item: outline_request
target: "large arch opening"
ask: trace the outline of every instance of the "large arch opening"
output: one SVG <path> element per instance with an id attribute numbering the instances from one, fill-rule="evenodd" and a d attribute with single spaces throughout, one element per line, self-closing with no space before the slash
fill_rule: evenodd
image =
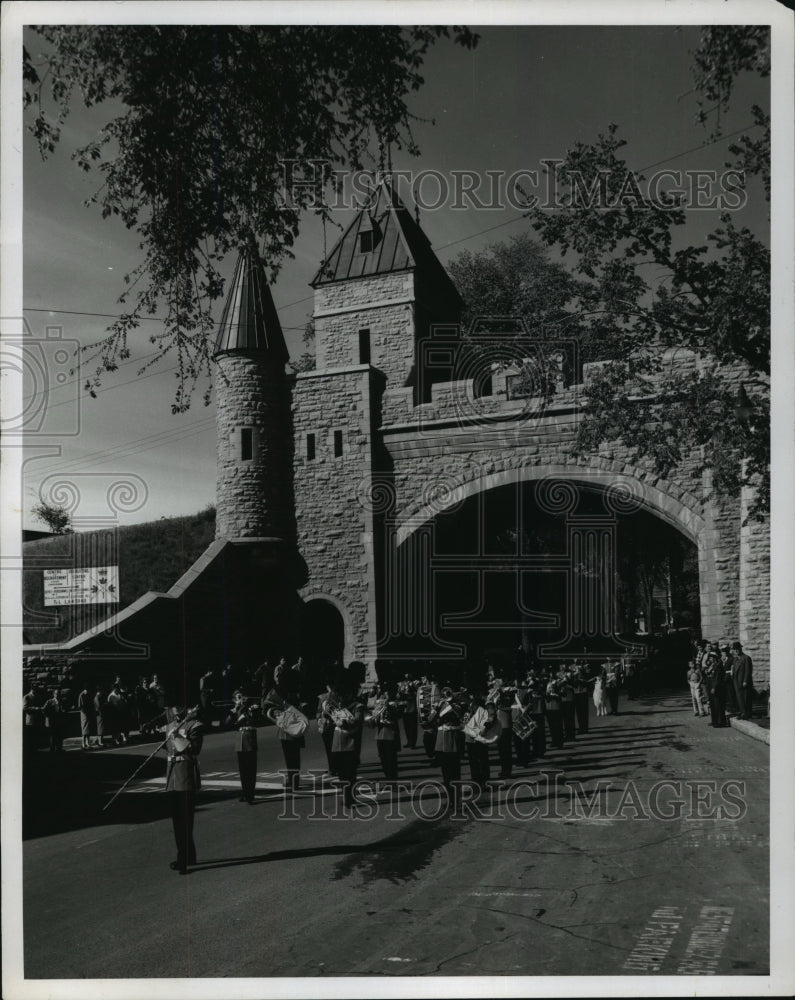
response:
<path id="1" fill-rule="evenodd" d="M 483 671 L 486 660 L 509 676 L 533 663 L 582 657 L 598 661 L 608 656 L 633 655 L 667 668 L 671 681 L 680 682 L 686 665 L 691 637 L 699 633 L 700 617 L 698 554 L 692 535 L 678 526 L 672 512 L 652 509 L 642 491 L 616 490 L 614 482 L 545 478 L 534 480 L 515 479 L 484 490 L 462 490 L 443 510 L 399 533 L 392 578 L 386 589 L 384 658 L 433 662 L 435 672 L 450 675 Z"/>

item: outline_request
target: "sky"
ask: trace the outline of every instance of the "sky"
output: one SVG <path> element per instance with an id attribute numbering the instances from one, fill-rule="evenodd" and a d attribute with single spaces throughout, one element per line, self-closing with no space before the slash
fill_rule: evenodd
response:
<path id="1" fill-rule="evenodd" d="M 474 52 L 442 41 L 429 52 L 424 68 L 425 84 L 409 105 L 419 119 L 413 132 L 422 154 L 417 159 L 395 152 L 393 168 L 449 173 L 454 170 L 541 170 L 541 160 L 559 158 L 577 141 L 588 142 L 614 122 L 628 143 L 622 152 L 632 168 L 721 169 L 731 133 L 752 123 L 751 104 L 769 105 L 769 83 L 750 75 L 739 79 L 730 112 L 721 119 L 726 140 L 708 146 L 709 132 L 695 121 L 697 102 L 692 86 L 690 53 L 698 43 L 698 28 L 665 25 L 645 27 L 474 27 L 482 35 Z M 131 523 L 194 513 L 215 500 L 215 406 L 203 407 L 199 390 L 189 414 L 170 414 L 175 372 L 168 361 L 138 377 L 136 373 L 152 348 L 147 337 L 161 328 L 152 321 L 143 323 L 130 361 L 105 378 L 96 400 L 79 391 L 81 383 L 68 376 L 55 344 L 47 342 L 49 388 L 37 445 L 26 450 L 23 521 L 26 527 L 42 527 L 30 514 L 42 490 L 47 497 L 74 497 L 74 522 L 77 529 L 97 528 L 111 513 L 107 495 L 122 480 L 131 482 L 119 521 Z M 101 106 L 88 110 L 75 105 L 55 154 L 43 163 L 30 134 L 24 139 L 24 314 L 33 336 L 83 345 L 97 341 L 118 311 L 124 276 L 139 260 L 138 239 L 117 220 L 102 220 L 98 208 L 83 205 L 99 184 L 98 174 L 85 174 L 69 159 L 73 148 L 91 138 L 109 116 L 109 109 Z M 455 210 L 449 204 L 420 213 L 420 221 L 443 265 L 464 250 L 477 251 L 528 229 L 517 208 Z M 316 217 L 306 215 L 293 259 L 285 262 L 272 291 L 292 357 L 304 351 L 300 336 L 313 310 L 309 283 L 323 257 L 323 233 Z M 767 229 L 767 208 L 758 185 L 751 185 L 749 205 L 735 217 L 763 236 Z M 718 209 L 690 212 L 686 238 L 697 244 L 718 224 Z M 34 35 L 27 43 L 33 55 L 40 44 Z M 351 215 L 341 210 L 336 217 L 344 227 Z M 338 230 L 327 229 L 329 250 Z M 423 189 L 429 199 L 436 191 L 430 184 Z"/>

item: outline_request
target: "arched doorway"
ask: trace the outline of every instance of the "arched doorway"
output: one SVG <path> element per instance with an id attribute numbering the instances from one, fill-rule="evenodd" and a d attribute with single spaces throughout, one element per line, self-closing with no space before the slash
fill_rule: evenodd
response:
<path id="1" fill-rule="evenodd" d="M 315 687 L 321 688 L 326 678 L 331 676 L 332 668 L 336 661 L 343 665 L 346 661 L 346 629 L 345 620 L 341 611 L 335 603 L 325 597 L 318 596 L 305 600 L 301 615 L 299 642 L 299 652 L 307 666 L 309 674 L 316 683 Z"/>

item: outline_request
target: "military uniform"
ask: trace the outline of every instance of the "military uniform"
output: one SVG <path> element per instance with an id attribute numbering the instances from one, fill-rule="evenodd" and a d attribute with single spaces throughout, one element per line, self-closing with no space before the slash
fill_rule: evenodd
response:
<path id="1" fill-rule="evenodd" d="M 241 789 L 241 801 L 245 801 L 252 805 L 255 796 L 258 746 L 257 729 L 253 723 L 251 711 L 242 702 L 236 710 L 236 723 L 238 727 L 237 752 Z"/>
<path id="2" fill-rule="evenodd" d="M 200 788 L 201 782 L 198 758 L 203 743 L 203 728 L 197 720 L 189 718 L 182 722 L 175 720 L 169 723 L 166 730 L 167 772 L 165 789 L 171 799 L 173 829 L 177 850 L 177 858 L 170 866 L 185 875 L 188 865 L 196 864 L 196 852 L 193 836 L 193 828 L 196 796 Z"/>
<path id="3" fill-rule="evenodd" d="M 201 787 L 201 775 L 199 771 L 199 756 L 204 738 L 201 723 L 190 718 L 181 723 L 177 718 L 166 726 L 166 750 L 168 757 L 166 776 L 166 792 L 171 796 L 171 818 L 174 829 L 174 839 L 177 845 L 177 858 L 170 866 L 185 875 L 188 865 L 196 865 L 196 846 L 193 841 L 193 815 L 196 809 L 196 795 Z"/>
<path id="4" fill-rule="evenodd" d="M 441 766 L 442 780 L 455 808 L 457 802 L 457 788 L 454 782 L 461 782 L 461 758 L 457 733 L 461 730 L 461 715 L 456 707 L 446 699 L 434 710 L 429 720 L 437 726 L 436 732 L 435 753 L 436 759 Z"/>
<path id="5" fill-rule="evenodd" d="M 374 710 L 374 715 L 378 717 L 375 724 L 376 732 L 376 746 L 379 758 L 385 778 L 389 780 L 398 779 L 398 769 L 399 731 L 398 727 L 399 709 L 397 702 L 381 698 L 377 701 Z"/>
<path id="6" fill-rule="evenodd" d="M 401 682 L 398 688 L 398 696 L 403 705 L 403 722 L 405 733 L 406 747 L 412 750 L 416 746 L 418 731 L 418 716 L 416 698 L 417 683 L 409 680 Z"/>
<path id="7" fill-rule="evenodd" d="M 581 734 L 589 732 L 589 694 L 588 687 L 590 680 L 588 668 L 580 664 L 577 668 L 573 681 L 574 702 L 577 724 L 577 730 Z"/>
<path id="8" fill-rule="evenodd" d="M 547 683 L 545 699 L 545 713 L 549 724 L 551 745 L 554 748 L 561 748 L 563 744 L 562 700 L 558 685 L 559 681 L 553 680 Z"/>
<path id="9" fill-rule="evenodd" d="M 351 716 L 351 720 L 335 722 L 335 726 L 332 740 L 332 761 L 336 772 L 342 784 L 344 795 L 344 803 L 347 808 L 354 804 L 353 787 L 356 781 L 358 761 L 356 753 L 357 735 L 360 743 L 363 717 L 363 707 L 357 699 L 348 706 L 348 710 Z"/>
<path id="10" fill-rule="evenodd" d="M 514 700 L 512 691 L 502 689 L 497 697 L 497 718 L 501 726 L 501 730 L 497 742 L 497 747 L 500 764 L 500 778 L 510 778 L 512 774 L 513 717 L 512 708 Z"/>

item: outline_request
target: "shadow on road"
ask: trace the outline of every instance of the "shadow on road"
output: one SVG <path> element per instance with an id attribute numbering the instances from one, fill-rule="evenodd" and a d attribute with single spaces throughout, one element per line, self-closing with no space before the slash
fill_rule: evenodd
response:
<path id="1" fill-rule="evenodd" d="M 171 816 L 169 798 L 160 790 L 121 794 L 106 811 L 102 811 L 113 795 L 147 758 L 148 753 L 130 754 L 64 752 L 59 754 L 36 752 L 23 765 L 23 840 L 62 833 L 71 830 L 115 824 L 145 823 Z M 164 772 L 164 755 L 160 754 L 144 767 L 135 782 L 162 776 Z M 204 791 L 201 802 L 228 798 L 238 792 Z"/>

